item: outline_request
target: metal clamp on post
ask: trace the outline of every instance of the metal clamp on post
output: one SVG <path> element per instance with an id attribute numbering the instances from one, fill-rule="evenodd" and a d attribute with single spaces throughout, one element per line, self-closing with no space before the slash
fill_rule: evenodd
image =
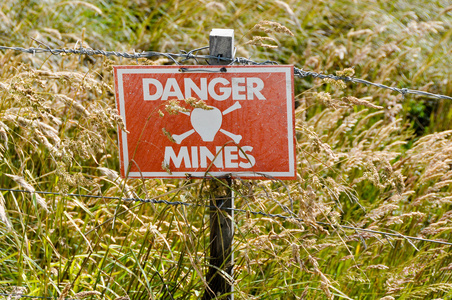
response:
<path id="1" fill-rule="evenodd" d="M 179 69 L 179 72 L 185 73 L 188 72 L 199 72 L 216 73 L 225 73 L 227 72 L 227 68 L 225 67 L 223 67 L 219 69 L 211 69 L 213 70 L 205 69 L 201 69 L 185 68 L 183 67 Z"/>

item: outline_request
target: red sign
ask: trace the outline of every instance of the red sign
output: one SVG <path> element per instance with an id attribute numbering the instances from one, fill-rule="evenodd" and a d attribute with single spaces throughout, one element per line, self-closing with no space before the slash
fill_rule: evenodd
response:
<path id="1" fill-rule="evenodd" d="M 122 177 L 142 178 L 176 178 L 214 176 L 230 174 L 234 177 L 263 179 L 267 176 L 282 179 L 296 179 L 294 123 L 293 75 L 293 66 L 182 66 L 115 66 L 114 70 L 117 107 L 128 132 L 119 130 L 121 173 Z M 182 101 L 191 97 L 203 100 L 208 107 L 204 108 Z M 174 100 L 178 100 L 179 105 L 187 109 L 176 114 L 169 113 L 175 104 Z"/>

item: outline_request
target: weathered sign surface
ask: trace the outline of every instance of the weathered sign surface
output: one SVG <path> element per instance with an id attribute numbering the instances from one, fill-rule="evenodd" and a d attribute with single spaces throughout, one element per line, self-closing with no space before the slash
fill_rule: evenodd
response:
<path id="1" fill-rule="evenodd" d="M 153 66 L 115 66 L 114 70 L 117 107 L 128 132 L 120 130 L 119 135 L 121 176 L 151 178 L 176 178 L 231 175 L 242 178 L 265 178 L 263 174 L 280 179 L 292 179 L 296 178 L 295 157 L 293 80 L 293 66 L 204 66 Z M 171 114 L 165 109 L 167 105 L 171 106 L 170 100 L 177 100 L 187 111 Z M 194 107 L 182 101 L 190 97 L 205 101 L 209 109 Z"/>

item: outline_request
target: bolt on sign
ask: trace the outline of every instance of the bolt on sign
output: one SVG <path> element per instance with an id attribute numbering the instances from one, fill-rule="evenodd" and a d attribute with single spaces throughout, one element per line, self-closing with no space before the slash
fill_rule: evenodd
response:
<path id="1" fill-rule="evenodd" d="M 296 179 L 294 120 L 293 78 L 293 66 L 225 66 L 221 68 L 216 66 L 153 66 L 114 66 L 116 99 L 118 110 L 123 119 L 127 131 L 119 130 L 121 176 L 135 178 L 176 178 L 231 175 L 235 177 L 254 179 L 263 179 L 267 176 L 282 179 Z M 183 100 L 190 98 L 205 101 L 206 107 L 191 104 Z M 186 109 L 170 113 L 174 109 L 178 110 L 176 103 Z"/>

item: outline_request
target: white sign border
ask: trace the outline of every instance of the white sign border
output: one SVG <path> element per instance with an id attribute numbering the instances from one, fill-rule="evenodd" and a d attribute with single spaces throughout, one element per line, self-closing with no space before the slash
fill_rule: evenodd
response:
<path id="1" fill-rule="evenodd" d="M 238 68 L 233 66 L 227 68 L 228 73 L 254 73 L 259 72 L 268 73 L 285 73 L 286 77 L 286 92 L 287 116 L 289 172 L 259 172 L 257 173 L 252 171 L 236 172 L 173 172 L 170 174 L 167 172 L 130 172 L 127 174 L 129 178 L 140 178 L 149 176 L 156 179 L 175 178 L 187 177 L 187 175 L 195 177 L 203 177 L 207 174 L 211 176 L 224 176 L 228 175 L 251 178 L 256 177 L 262 178 L 263 174 L 272 177 L 296 177 L 295 162 L 295 149 L 294 145 L 295 135 L 293 115 L 294 108 L 292 78 L 292 67 L 280 65 L 271 67 L 265 66 L 249 66 Z M 164 67 L 158 70 L 158 67 L 148 68 L 144 68 L 140 67 L 136 69 L 130 68 L 135 66 L 117 66 L 116 71 L 118 84 L 116 96 L 119 104 L 119 112 L 127 129 L 127 122 L 125 114 L 125 106 L 123 82 L 123 74 L 170 74 L 179 73 L 179 67 Z M 129 166 L 129 161 L 127 132 L 121 131 L 124 169 L 126 173 Z M 198 70 L 202 66 L 192 66 L 197 69 L 197 73 L 203 73 Z M 207 71 L 205 73 L 212 74 Z M 208 71 L 210 68 L 206 68 Z"/>

